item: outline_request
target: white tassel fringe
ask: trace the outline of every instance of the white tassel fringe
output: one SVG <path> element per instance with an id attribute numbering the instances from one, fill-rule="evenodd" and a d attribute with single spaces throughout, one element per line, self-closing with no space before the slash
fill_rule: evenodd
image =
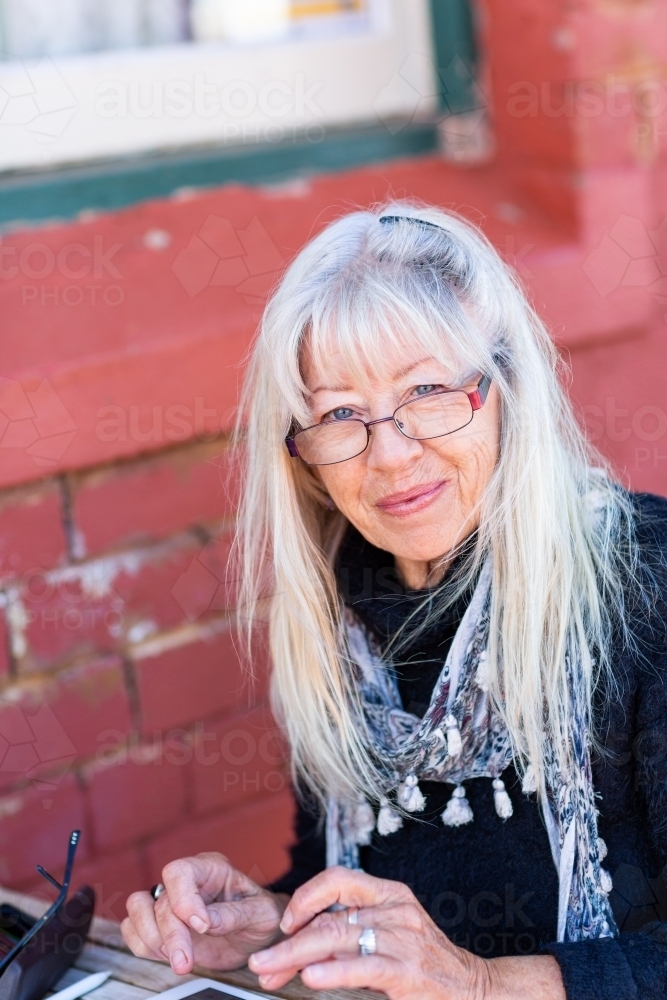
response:
<path id="1" fill-rule="evenodd" d="M 462 752 L 462 741 L 460 732 L 457 721 L 454 715 L 451 713 L 446 716 L 445 721 L 447 735 L 448 757 L 456 757 Z"/>
<path id="2" fill-rule="evenodd" d="M 488 660 L 486 651 L 482 651 L 475 674 L 475 683 L 482 691 L 487 692 L 489 689 L 491 679 L 489 675 Z"/>
<path id="3" fill-rule="evenodd" d="M 404 781 L 399 787 L 397 796 L 399 804 L 409 812 L 421 812 L 425 808 L 426 800 L 419 787 L 417 777 L 413 774 L 408 774 Z"/>
<path id="4" fill-rule="evenodd" d="M 382 800 L 377 820 L 377 827 L 378 833 L 382 836 L 387 836 L 399 830 L 403 825 L 402 817 L 391 807 L 387 799 Z"/>
<path id="5" fill-rule="evenodd" d="M 524 774 L 522 782 L 522 792 L 525 794 L 533 794 L 537 792 L 537 781 L 535 771 L 533 765 L 529 764 Z"/>
<path id="6" fill-rule="evenodd" d="M 368 846 L 371 842 L 371 838 L 376 822 L 374 811 L 367 801 L 363 800 L 356 806 L 354 818 L 355 838 L 356 843 L 360 846 Z"/>
<path id="7" fill-rule="evenodd" d="M 495 808 L 498 815 L 501 819 L 509 819 L 513 814 L 513 808 L 511 800 L 506 790 L 504 782 L 499 778 L 495 778 L 493 782 Z"/>
<path id="8" fill-rule="evenodd" d="M 597 841 L 599 861 L 603 861 L 606 857 L 608 853 L 608 849 L 606 844 L 602 837 L 598 837 Z"/>
<path id="9" fill-rule="evenodd" d="M 473 813 L 469 803 L 466 797 L 465 788 L 462 786 L 457 786 L 454 790 L 450 799 L 445 809 L 441 815 L 442 820 L 445 826 L 452 826 L 454 827 L 466 824 L 473 820 Z"/>
<path id="10" fill-rule="evenodd" d="M 600 883 L 601 889 L 604 895 L 608 895 L 611 891 L 613 887 L 613 882 L 610 873 L 604 868 L 600 867 Z"/>

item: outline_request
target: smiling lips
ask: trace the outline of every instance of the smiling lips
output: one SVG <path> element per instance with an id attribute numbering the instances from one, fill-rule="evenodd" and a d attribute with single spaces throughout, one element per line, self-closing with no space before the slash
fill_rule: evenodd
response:
<path id="1" fill-rule="evenodd" d="M 447 485 L 447 480 L 441 480 L 413 488 L 409 490 L 389 495 L 377 501 L 375 506 L 383 512 L 398 516 L 407 516 L 422 510 L 431 504 L 440 496 Z"/>

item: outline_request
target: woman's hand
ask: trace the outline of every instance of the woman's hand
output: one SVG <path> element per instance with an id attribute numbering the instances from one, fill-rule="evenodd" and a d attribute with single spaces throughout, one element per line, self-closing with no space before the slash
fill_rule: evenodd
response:
<path id="1" fill-rule="evenodd" d="M 190 972 L 195 964 L 214 969 L 226 970 L 243 966 L 254 951 L 269 945 L 279 936 L 279 923 L 289 897 L 270 893 L 233 868 L 225 856 L 212 852 L 172 861 L 161 871 L 165 890 L 155 902 L 148 891 L 134 892 L 127 900 L 128 917 L 120 925 L 124 941 L 137 956 L 170 962 L 174 972 L 182 975 Z"/>
<path id="2" fill-rule="evenodd" d="M 300 971 L 303 982 L 311 989 L 368 988 L 383 992 L 392 1000 L 489 1000 L 530 997 L 534 1000 L 566 1000 L 558 965 L 551 956 L 486 960 L 452 944 L 430 918 L 411 891 L 402 883 L 382 880 L 342 868 L 332 868 L 321 873 L 296 891 L 285 911 L 280 927 L 290 938 L 251 956 L 247 965 L 258 975 L 262 990 L 278 989 Z M 377 954 L 361 957 L 358 938 L 365 927 L 372 927 L 376 938 Z M 357 924 L 348 923 L 349 911 L 323 912 L 334 903 L 357 909 Z"/>

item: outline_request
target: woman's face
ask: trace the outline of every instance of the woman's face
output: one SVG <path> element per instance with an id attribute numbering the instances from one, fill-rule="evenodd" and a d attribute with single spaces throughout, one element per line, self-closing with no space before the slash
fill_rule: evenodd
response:
<path id="1" fill-rule="evenodd" d="M 458 542 L 478 526 L 476 507 L 497 462 L 499 443 L 499 396 L 493 382 L 485 402 L 465 428 L 445 436 L 421 441 L 405 438 L 391 421 L 372 426 L 368 448 L 359 456 L 333 465 L 313 467 L 337 507 L 370 543 L 395 555 L 397 567 L 408 585 L 418 588 L 434 582 L 430 566 L 445 557 Z M 483 373 L 472 373 L 464 383 L 455 381 L 452 372 L 418 348 L 389 351 L 385 368 L 390 374 L 381 377 L 368 370 L 361 378 L 348 369 L 340 353 L 334 350 L 327 357 L 326 369 L 317 366 L 306 345 L 302 359 L 302 372 L 311 397 L 312 421 L 358 417 L 366 422 L 391 415 L 398 406 L 436 388 L 463 388 L 472 392 Z"/>

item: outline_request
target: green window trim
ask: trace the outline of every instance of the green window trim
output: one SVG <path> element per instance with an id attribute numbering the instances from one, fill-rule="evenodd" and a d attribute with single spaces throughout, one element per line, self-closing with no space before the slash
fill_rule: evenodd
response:
<path id="1" fill-rule="evenodd" d="M 440 84 L 440 106 L 443 113 L 457 114 L 475 110 L 481 106 L 482 100 L 476 81 L 479 53 L 476 35 L 475 12 L 469 0 L 430 0 L 433 36 Z"/>

